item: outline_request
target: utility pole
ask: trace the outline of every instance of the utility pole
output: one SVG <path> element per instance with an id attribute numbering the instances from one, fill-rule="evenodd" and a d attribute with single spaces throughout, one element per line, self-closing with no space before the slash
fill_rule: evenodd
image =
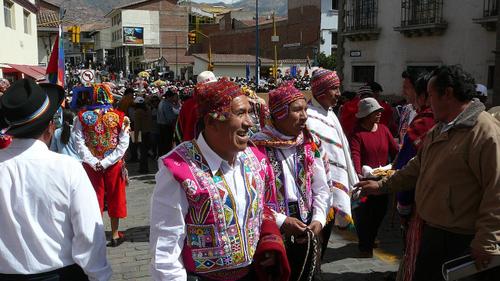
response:
<path id="1" fill-rule="evenodd" d="M 273 77 L 275 80 L 276 82 L 278 70 L 277 69 L 278 62 L 277 45 L 278 41 L 279 43 L 279 38 L 277 35 L 275 17 L 275 12 L 273 12 L 273 33 L 272 40 L 271 40 L 274 44 L 274 60 L 273 73 Z"/>
<path id="2" fill-rule="evenodd" d="M 179 76 L 178 75 L 178 51 L 177 53 L 178 49 L 178 39 L 177 41 L 178 36 L 176 34 L 175 36 L 175 56 L 176 62 L 175 73 L 175 77 Z"/>
<path id="3" fill-rule="evenodd" d="M 255 67 L 256 83 L 256 89 L 255 91 L 257 92 L 259 84 L 259 75 L 260 77 L 259 68 L 259 18 L 258 1 L 260 0 L 256 0 L 256 63 Z"/>
<path id="4" fill-rule="evenodd" d="M 345 0 L 339 0 L 338 5 L 339 5 L 338 18 L 337 42 L 336 59 L 336 70 L 340 79 L 340 81 L 343 81 L 344 77 L 344 52 L 345 54 L 344 43 L 345 38 L 343 35 L 344 26 L 345 4 L 344 6 Z"/>
<path id="5" fill-rule="evenodd" d="M 499 106 L 500 104 L 500 15 L 497 16 L 496 31 L 496 50 L 494 51 L 495 55 L 494 81 L 494 87 L 492 103 L 493 106 Z M 496 7 L 498 8 L 500 4 L 500 0 L 497 0 Z"/>

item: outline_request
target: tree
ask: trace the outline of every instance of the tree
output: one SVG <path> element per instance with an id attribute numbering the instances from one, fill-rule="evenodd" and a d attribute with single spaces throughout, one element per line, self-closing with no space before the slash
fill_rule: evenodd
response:
<path id="1" fill-rule="evenodd" d="M 335 52 L 328 56 L 324 53 L 323 52 L 319 54 L 317 58 L 318 66 L 327 69 L 334 70 L 336 67 L 336 56 Z"/>

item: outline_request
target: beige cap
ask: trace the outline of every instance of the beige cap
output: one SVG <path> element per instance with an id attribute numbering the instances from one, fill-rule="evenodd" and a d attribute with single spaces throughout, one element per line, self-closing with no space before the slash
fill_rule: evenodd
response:
<path id="1" fill-rule="evenodd" d="M 383 107 L 378 103 L 376 99 L 372 98 L 367 98 L 360 100 L 358 104 L 358 111 L 355 116 L 359 119 L 367 116 L 374 112 L 381 110 L 383 110 Z"/>
<path id="2" fill-rule="evenodd" d="M 202 71 L 197 77 L 197 83 L 208 83 L 217 81 L 217 79 L 214 74 L 213 72 L 209 71 Z"/>

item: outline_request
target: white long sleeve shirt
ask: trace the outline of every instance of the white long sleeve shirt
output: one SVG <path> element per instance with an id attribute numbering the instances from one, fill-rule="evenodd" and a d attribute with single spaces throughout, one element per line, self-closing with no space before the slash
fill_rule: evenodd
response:
<path id="1" fill-rule="evenodd" d="M 159 170 L 156 175 L 156 184 L 151 201 L 151 214 L 150 245 L 152 257 L 152 263 L 151 272 L 153 280 L 172 281 L 184 281 L 187 277 L 186 271 L 183 264 L 181 255 L 184 245 L 186 226 L 184 219 L 188 211 L 189 207 L 185 193 L 178 181 L 174 178 L 172 174 L 164 165 L 161 158 L 158 162 Z M 206 160 L 213 174 L 216 174 L 220 168 L 232 193 L 235 198 L 236 210 L 239 218 L 245 217 L 246 200 L 246 195 L 243 171 L 243 163 L 238 156 L 232 167 L 209 147 L 204 138 L 202 133 L 197 139 L 197 143 L 201 153 Z M 245 226 L 240 222 L 240 226 Z"/>
<path id="2" fill-rule="evenodd" d="M 118 144 L 114 151 L 103 159 L 101 160 L 94 156 L 89 149 L 85 144 L 82 125 L 78 117 L 76 117 L 74 121 L 74 125 L 72 133 L 75 137 L 76 144 L 76 148 L 79 155 L 83 162 L 88 164 L 92 167 L 95 167 L 96 164 L 100 162 L 104 169 L 108 168 L 122 159 L 129 145 L 129 134 L 123 125 L 121 132 L 119 133 L 119 137 Z"/>
<path id="3" fill-rule="evenodd" d="M 312 221 L 319 221 L 323 227 L 326 223 L 326 218 L 329 206 L 330 194 L 327 177 L 323 162 L 321 158 L 315 158 L 312 169 L 313 171 L 311 188 L 312 190 Z M 285 191 L 289 202 L 296 202 L 300 196 L 300 192 L 296 184 L 295 177 L 295 171 L 292 171 L 295 167 L 294 159 L 297 152 L 296 147 L 285 149 L 280 149 L 281 153 L 279 151 L 276 153 L 277 161 L 281 161 L 281 165 L 283 169 Z M 278 227 L 281 227 L 287 216 L 283 214 L 275 212 L 274 213 Z"/>
<path id="4" fill-rule="evenodd" d="M 33 274 L 51 271 L 77 263 L 92 280 L 110 280 L 112 273 L 106 257 L 106 242 L 103 224 L 95 192 L 81 164 L 69 156 L 56 153 L 49 150 L 44 142 L 33 139 L 14 139 L 12 144 L 0 152 L 0 273 L 11 274 Z"/>

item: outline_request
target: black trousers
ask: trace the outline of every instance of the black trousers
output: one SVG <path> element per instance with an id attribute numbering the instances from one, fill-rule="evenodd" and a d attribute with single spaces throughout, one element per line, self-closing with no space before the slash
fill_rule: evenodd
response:
<path id="1" fill-rule="evenodd" d="M 428 225 L 424 225 L 419 253 L 417 257 L 414 277 L 413 281 L 440 281 L 444 280 L 442 274 L 442 264 L 447 261 L 470 253 L 470 244 L 475 235 L 466 235 L 454 233 L 440 229 Z M 494 268 L 465 279 L 468 280 L 476 280 L 495 281 L 500 280 L 500 268 Z"/>
<path id="2" fill-rule="evenodd" d="M 333 220 L 326 224 L 321 233 L 322 247 L 321 256 L 321 260 L 323 260 L 324 256 L 325 253 L 328 247 L 328 243 L 330 238 L 335 221 L 334 218 Z"/>
<path id="3" fill-rule="evenodd" d="M 386 214 L 388 202 L 388 195 L 380 195 L 376 196 L 369 196 L 366 202 L 360 204 L 354 211 L 354 218 L 356 230 L 358 236 L 359 242 L 358 246 L 360 251 L 367 252 L 371 252 L 373 249 L 374 242 L 377 236 L 379 228 Z"/>
<path id="4" fill-rule="evenodd" d="M 148 153 L 150 145 L 150 133 L 143 133 L 142 136 L 142 141 L 139 145 L 140 152 L 139 165 L 139 172 L 143 173 L 147 173 L 148 171 L 148 160 L 149 156 Z"/>
<path id="5" fill-rule="evenodd" d="M 174 125 L 170 125 L 158 124 L 159 133 L 158 152 L 158 157 L 162 156 L 166 154 L 172 149 L 173 145 L 173 138 L 175 127 Z"/>
<path id="6" fill-rule="evenodd" d="M 88 278 L 79 265 L 74 264 L 74 265 L 67 266 L 53 271 L 43 273 L 35 274 L 24 275 L 20 274 L 0 274 L 0 281 L 88 281 Z"/>
<path id="7" fill-rule="evenodd" d="M 290 237 L 284 237 L 284 241 L 287 255 L 291 270 L 290 281 L 303 281 L 308 280 L 308 276 L 312 275 L 312 281 L 318 281 L 322 280 L 321 277 L 322 239 L 321 232 L 319 236 L 314 235 L 310 241 L 300 244 L 292 242 Z M 290 217 L 293 217 L 302 221 L 302 220 L 299 214 L 299 207 L 297 202 L 290 202 L 288 205 L 288 209 Z M 312 215 L 310 215 L 304 223 L 307 225 L 311 224 Z"/>

